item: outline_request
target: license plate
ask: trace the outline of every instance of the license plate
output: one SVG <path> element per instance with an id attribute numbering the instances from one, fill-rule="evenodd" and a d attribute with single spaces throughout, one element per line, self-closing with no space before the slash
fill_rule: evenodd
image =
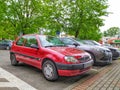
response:
<path id="1" fill-rule="evenodd" d="M 84 64 L 84 68 L 86 68 L 92 66 L 94 64 L 91 62 L 86 63 Z"/>

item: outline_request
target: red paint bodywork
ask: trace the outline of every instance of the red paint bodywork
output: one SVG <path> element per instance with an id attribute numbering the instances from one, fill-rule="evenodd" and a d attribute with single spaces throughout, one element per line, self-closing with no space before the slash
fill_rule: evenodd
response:
<path id="1" fill-rule="evenodd" d="M 68 47 L 48 47 L 46 48 L 41 46 L 41 44 L 38 37 L 40 35 L 35 35 L 38 42 L 39 48 L 39 49 L 32 48 L 28 47 L 25 47 L 23 43 L 23 46 L 20 46 L 16 45 L 17 40 L 19 40 L 19 38 L 15 40 L 11 48 L 10 52 L 15 54 L 17 61 L 23 62 L 27 64 L 31 65 L 37 68 L 42 69 L 42 65 L 43 61 L 47 59 L 51 60 L 55 63 L 66 64 L 66 65 L 73 64 L 78 64 L 81 62 L 79 61 L 76 63 L 72 63 L 65 61 L 64 57 L 66 56 L 81 57 L 86 56 L 84 55 L 89 55 L 88 53 L 82 50 L 74 48 Z M 90 71 L 91 65 L 90 67 L 79 70 L 59 70 L 59 69 L 57 70 L 59 75 L 62 76 L 72 76 L 79 75 L 88 71 L 89 69 Z M 29 58 L 31 57 L 29 56 L 34 57 L 37 59 L 39 60 L 34 60 L 34 58 Z M 28 56 L 30 57 L 27 57 Z"/>

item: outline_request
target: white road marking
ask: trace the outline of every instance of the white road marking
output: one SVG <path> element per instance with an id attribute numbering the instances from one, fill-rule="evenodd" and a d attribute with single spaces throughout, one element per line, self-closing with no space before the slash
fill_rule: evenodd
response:
<path id="1" fill-rule="evenodd" d="M 12 74 L 1 68 L 0 69 L 0 78 L 4 78 L 8 80 L 10 82 L 0 82 L 0 87 L 16 87 L 21 90 L 38 90 L 36 89 L 22 80 L 18 78 Z"/>

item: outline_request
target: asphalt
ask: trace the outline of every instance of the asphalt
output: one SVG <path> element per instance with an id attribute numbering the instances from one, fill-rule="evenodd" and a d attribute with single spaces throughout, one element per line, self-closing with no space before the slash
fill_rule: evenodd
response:
<path id="1" fill-rule="evenodd" d="M 85 78 L 82 80 L 78 81 L 70 86 L 64 89 L 65 90 L 120 90 L 120 59 L 118 60 L 113 61 L 113 63 L 109 65 L 105 66 L 103 66 L 103 68 L 97 71 L 95 70 L 97 69 L 93 69 L 89 72 L 89 76 Z M 15 76 L 1 68 L 0 69 L 0 90 L 38 90 L 36 89 L 25 82 L 21 80 Z"/>
<path id="2" fill-rule="evenodd" d="M 0 69 L 0 90 L 38 90 L 36 89 L 22 80 L 18 78 L 12 74 L 1 68 Z"/>

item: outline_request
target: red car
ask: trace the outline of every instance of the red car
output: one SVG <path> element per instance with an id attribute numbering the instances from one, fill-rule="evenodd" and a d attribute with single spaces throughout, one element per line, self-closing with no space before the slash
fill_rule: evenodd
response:
<path id="1" fill-rule="evenodd" d="M 45 78 L 48 80 L 57 80 L 59 76 L 73 76 L 82 74 L 88 71 L 91 67 L 93 63 L 93 61 L 88 53 L 84 51 L 77 49 L 69 47 L 66 47 L 58 38 L 50 36 L 40 35 L 36 35 L 36 34 L 34 35 L 25 35 L 21 37 L 20 37 L 15 41 L 14 41 L 10 51 L 10 57 L 11 63 L 14 67 L 15 66 L 20 62 L 22 62 L 33 66 L 42 70 L 43 73 Z"/>

